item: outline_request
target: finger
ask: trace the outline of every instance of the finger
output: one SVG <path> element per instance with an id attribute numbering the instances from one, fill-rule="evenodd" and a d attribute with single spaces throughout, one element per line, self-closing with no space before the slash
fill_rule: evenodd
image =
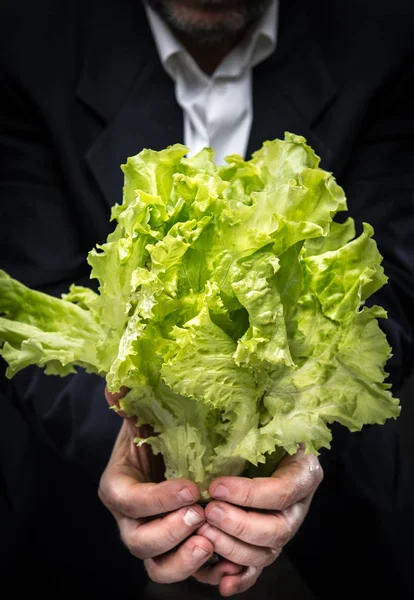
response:
<path id="1" fill-rule="evenodd" d="M 210 568 L 203 567 L 194 574 L 194 578 L 198 581 L 202 583 L 217 586 L 225 575 L 237 575 L 243 571 L 243 567 L 241 566 L 223 559 L 221 559 L 217 564 Z"/>
<path id="2" fill-rule="evenodd" d="M 163 584 L 183 581 L 198 571 L 201 567 L 211 556 L 213 552 L 213 546 L 208 540 L 200 536 L 192 536 L 176 550 L 155 558 L 146 559 L 144 563 L 149 576 L 154 582 Z"/>
<path id="3" fill-rule="evenodd" d="M 144 480 L 149 481 L 162 482 L 165 478 L 165 466 L 162 454 L 156 455 L 152 452 L 152 447 L 148 444 L 143 444 L 138 447 L 133 447 L 136 454 L 136 460 L 137 466 L 143 475 Z M 106 386 L 105 391 L 105 396 L 110 407 L 112 407 L 119 416 L 122 417 L 131 429 L 131 441 L 136 437 L 144 439 L 156 435 L 152 426 L 145 424 L 137 427 L 137 417 L 129 417 L 124 411 L 120 409 L 120 404 L 119 400 L 126 396 L 130 389 L 122 386 L 120 392 L 116 393 L 109 392 Z"/>
<path id="4" fill-rule="evenodd" d="M 291 539 L 296 533 L 302 524 L 308 512 L 313 498 L 313 494 L 299 502 L 294 504 L 283 511 L 278 515 L 281 520 L 284 520 L 285 524 L 287 530 L 292 532 Z"/>
<path id="5" fill-rule="evenodd" d="M 139 446 L 134 443 L 134 447 L 133 451 L 136 464 L 142 475 L 142 481 L 159 483 L 165 480 L 165 465 L 163 457 L 161 453 L 156 455 L 153 453 L 151 445 L 146 443 L 140 444 Z M 153 427 L 146 425 L 138 427 L 133 426 L 135 435 L 141 438 L 146 438 L 154 435 Z"/>
<path id="6" fill-rule="evenodd" d="M 131 472 L 138 471 L 138 476 L 135 472 L 135 476 L 141 481 L 162 482 L 165 478 L 165 466 L 162 454 L 154 455 L 150 444 L 140 444 L 139 446 L 134 442 L 137 437 L 143 439 L 155 435 L 153 428 L 147 425 L 136 426 L 136 417 L 127 418 L 125 417 L 111 456 L 110 462 L 110 466 L 117 466 L 123 469 L 128 466 Z"/>
<path id="7" fill-rule="evenodd" d="M 266 478 L 220 477 L 211 484 L 209 491 L 213 498 L 222 499 L 235 504 L 251 508 L 271 510 L 283 510 L 313 493 L 321 482 L 323 477 L 323 473 L 319 461 L 316 456 L 309 454 L 305 455 L 301 449 L 296 455 L 285 457 L 272 477 Z"/>
<path id="8" fill-rule="evenodd" d="M 126 418 L 126 414 L 119 409 L 119 400 L 127 395 L 130 389 L 124 386 L 122 386 L 119 392 L 113 393 L 109 391 L 107 386 L 105 386 L 105 397 L 109 406 L 112 407 L 115 412 L 121 417 Z"/>
<path id="9" fill-rule="evenodd" d="M 122 470 L 113 471 L 109 470 L 102 477 L 99 490 L 99 498 L 111 512 L 119 513 L 126 517 L 137 519 L 164 514 L 195 503 L 199 498 L 199 491 L 195 483 L 184 479 L 174 479 L 157 483 L 143 483 L 137 480 L 137 471 L 126 468 Z"/>
<path id="10" fill-rule="evenodd" d="M 275 549 L 256 546 L 246 543 L 212 526 L 207 523 L 198 529 L 197 533 L 204 536 L 213 543 L 215 552 L 216 552 L 225 559 L 236 564 L 244 566 L 253 566 L 262 568 L 271 564 L 277 557 L 280 553 L 281 549 Z"/>
<path id="11" fill-rule="evenodd" d="M 143 482 L 147 482 L 158 483 L 165 479 L 163 475 L 165 471 L 165 468 L 162 461 L 155 461 L 161 457 L 159 456 L 154 456 L 151 446 L 148 444 L 143 444 L 138 447 L 134 448 L 136 466 L 140 472 L 140 480 Z"/>
<path id="12" fill-rule="evenodd" d="M 138 448 L 134 441 L 135 437 L 139 435 L 139 431 L 131 421 L 130 419 L 124 419 L 107 466 L 102 476 L 101 487 L 112 483 L 112 479 L 117 475 L 121 473 L 141 482 L 148 481 L 155 482 L 159 482 L 166 478 L 164 476 L 165 468 L 163 464 L 162 457 L 157 456 L 155 457 L 149 444 L 142 444 Z"/>
<path id="13" fill-rule="evenodd" d="M 274 549 L 281 548 L 290 541 L 306 514 L 307 506 L 295 504 L 296 509 L 292 517 L 287 518 L 283 512 L 269 513 L 261 513 L 250 511 L 222 502 L 212 501 L 205 509 L 205 517 L 208 523 L 229 535 L 250 545 Z M 234 558 L 230 559 L 238 563 Z M 215 550 L 220 554 L 220 550 Z"/>
<path id="14" fill-rule="evenodd" d="M 202 506 L 194 505 L 170 513 L 161 518 L 150 520 L 136 520 L 128 518 L 122 518 L 118 520 L 118 523 L 122 540 L 134 556 L 141 559 L 152 558 L 168 552 L 174 548 L 193 533 L 205 520 Z"/>
<path id="15" fill-rule="evenodd" d="M 219 585 L 220 594 L 224 597 L 228 597 L 246 591 L 254 585 L 260 575 L 262 570 L 252 566 L 246 569 L 241 573 L 237 575 L 227 576 L 223 577 Z"/>

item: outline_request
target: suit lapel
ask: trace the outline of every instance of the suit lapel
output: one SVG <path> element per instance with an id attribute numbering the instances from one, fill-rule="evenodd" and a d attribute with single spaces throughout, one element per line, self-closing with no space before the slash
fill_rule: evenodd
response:
<path id="1" fill-rule="evenodd" d="M 100 27 L 91 27 L 88 36 L 89 43 L 86 59 L 77 90 L 77 98 L 89 107 L 101 120 L 104 128 L 86 152 L 86 162 L 109 206 L 122 201 L 123 176 L 120 165 L 126 162 L 127 157 L 135 155 L 144 148 L 159 150 L 169 145 L 183 140 L 183 122 L 182 111 L 175 101 L 174 84 L 162 68 L 141 1 L 137 0 L 133 3 L 120 3 L 123 12 L 117 16 L 105 10 L 98 15 L 102 22 Z M 109 32 L 106 40 L 97 36 Z M 113 41 L 108 46 L 107 38 Z"/>
<path id="2" fill-rule="evenodd" d="M 282 0 L 280 4 L 278 45 L 274 53 L 264 62 L 256 67 L 253 77 L 253 123 L 247 151 L 247 158 L 256 150 L 260 148 L 264 140 L 283 138 L 286 131 L 304 136 L 322 160 L 322 168 L 328 168 L 331 158 L 331 150 L 315 131 L 315 124 L 333 100 L 337 92 L 336 85 L 327 69 L 315 39 L 310 20 L 302 1 L 295 2 Z"/>
<path id="3" fill-rule="evenodd" d="M 122 201 L 122 195 L 123 175 L 119 166 L 127 161 L 127 157 L 135 155 L 144 148 L 160 150 L 171 144 L 182 141 L 183 135 L 182 115 L 181 110 L 175 101 L 174 92 L 171 88 L 173 84 L 163 72 L 154 65 L 149 65 L 135 82 L 133 88 L 114 117 L 86 154 L 87 163 L 109 204 Z"/>

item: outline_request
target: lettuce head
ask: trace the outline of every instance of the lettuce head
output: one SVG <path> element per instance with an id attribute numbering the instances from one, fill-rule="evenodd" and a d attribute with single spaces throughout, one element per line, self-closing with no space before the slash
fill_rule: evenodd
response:
<path id="1" fill-rule="evenodd" d="M 353 432 L 368 424 L 380 424 L 399 415 L 399 400 L 393 397 L 384 370 L 392 351 L 377 321 L 387 316 L 382 307 L 365 305 L 365 301 L 387 282 L 371 226 L 365 222 L 358 236 L 352 218 L 334 221 L 336 214 L 347 211 L 346 196 L 332 174 L 319 167 L 320 160 L 302 137 L 287 132 L 283 140 L 266 141 L 248 162 L 238 155 L 228 156 L 225 166 L 216 166 L 212 149 L 206 148 L 190 159 L 187 147 L 177 144 L 160 151 L 145 149 L 122 165 L 124 175 L 123 202 L 113 206 L 111 217 L 115 227 L 104 243 L 91 250 L 87 258 L 92 278 L 99 280 L 98 292 L 74 285 L 60 299 L 28 288 L 1 271 L 0 282 L 0 345 L 9 378 L 31 364 L 43 368 L 46 374 L 64 376 L 80 368 L 102 375 L 112 393 L 125 386 L 131 390 L 121 401 L 121 408 L 140 425 L 151 424 L 155 435 L 135 442 L 148 444 L 164 457 L 166 478 L 185 477 L 196 482 L 206 498 L 209 483 L 219 475 L 238 475 L 253 469 L 257 475 L 268 473 L 284 453 L 294 453 L 302 443 L 308 452 L 318 454 L 321 448 L 330 448 L 332 422 L 338 422 Z"/>

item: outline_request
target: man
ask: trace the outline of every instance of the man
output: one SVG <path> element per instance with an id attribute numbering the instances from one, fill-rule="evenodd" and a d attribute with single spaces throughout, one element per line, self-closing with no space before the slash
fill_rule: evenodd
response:
<path id="1" fill-rule="evenodd" d="M 339 4 L 320 0 L 309 6 L 302 0 L 279 2 L 155 0 L 146 7 L 131 3 L 51 3 L 3 8 L 1 128 L 2 164 L 1 260 L 4 269 L 28 285 L 59 295 L 73 281 L 87 283 L 86 253 L 109 233 L 109 206 L 120 199 L 122 183 L 118 165 L 145 146 L 157 149 L 185 140 L 194 152 L 207 142 L 217 149 L 217 159 L 233 151 L 249 155 L 266 139 L 281 137 L 285 129 L 305 136 L 347 192 L 350 213 L 359 221 L 372 222 L 390 283 L 375 299 L 390 312 L 385 328 L 395 354 L 389 368 L 396 393 L 412 365 L 413 329 L 412 167 L 413 163 L 411 8 L 404 3 L 378 3 L 374 15 L 368 2 Z M 287 541 L 286 551 L 318 596 L 327 597 L 334 582 L 350 593 L 360 577 L 360 590 L 409 597 L 409 572 L 405 565 L 411 528 L 394 422 L 350 436 L 338 429 L 332 451 L 322 459 L 324 482 L 317 462 L 306 461 L 300 452 L 269 480 L 248 483 L 237 478 L 225 481 L 233 506 L 224 499 L 213 503 L 225 513 L 221 522 L 196 504 L 197 497 L 178 502 L 172 492 L 182 492 L 181 482 L 141 483 L 144 456 L 131 452 L 131 425 L 123 423 L 107 468 L 101 476 L 120 425 L 115 415 L 103 409 L 103 383 L 82 373 L 61 382 L 33 370 L 3 384 L 7 403 L 17 412 L 15 430 L 8 433 L 1 463 L 19 543 L 15 543 L 15 562 L 8 558 L 9 567 L 29 572 L 21 523 L 28 522 L 37 545 L 41 535 L 32 514 L 18 504 L 27 486 L 35 507 L 43 507 L 46 541 L 51 540 L 52 522 L 59 512 L 52 504 L 44 510 L 45 492 L 29 481 L 23 460 L 14 463 L 21 476 L 18 481 L 7 462 L 17 430 L 20 434 L 18 450 L 33 444 L 57 479 L 53 493 L 67 515 L 77 496 L 101 482 L 100 498 L 115 516 L 124 543 L 144 561 L 151 578 L 165 582 L 194 576 L 220 586 L 221 593 L 230 595 L 252 586 L 262 567 L 272 562 Z M 76 511 L 72 522 L 90 527 L 82 542 L 94 533 L 112 553 L 112 531 L 88 520 L 97 508 L 86 492 L 82 520 Z M 58 575 L 85 573 L 70 555 L 80 550 L 73 538 Z M 70 470 L 80 489 L 61 494 L 59 468 Z M 108 575 L 89 550 L 87 572 Z M 254 509 L 271 509 L 287 526 L 269 526 L 269 516 Z M 215 567 L 202 569 L 214 549 L 223 558 Z M 191 505 L 202 521 L 201 528 L 182 507 Z M 116 565 L 134 565 L 120 550 Z M 147 525 L 141 520 L 162 513 L 170 514 Z M 53 562 L 48 542 L 42 549 Z M 252 511 L 243 512 L 248 496 Z M 174 544 L 189 539 L 174 552 Z M 211 490 L 218 496 L 218 481 Z"/>

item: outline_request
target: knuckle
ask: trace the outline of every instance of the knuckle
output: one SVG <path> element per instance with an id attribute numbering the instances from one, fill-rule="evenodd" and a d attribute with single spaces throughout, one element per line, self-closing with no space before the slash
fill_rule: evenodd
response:
<path id="1" fill-rule="evenodd" d="M 226 556 L 227 559 L 237 564 L 246 566 L 249 565 L 256 567 L 263 566 L 263 554 L 262 550 L 256 551 L 246 547 L 242 544 L 236 541 L 230 543 L 227 549 Z"/>
<path id="2" fill-rule="evenodd" d="M 109 483 L 105 473 L 103 473 L 99 481 L 97 492 L 97 496 L 104 506 L 110 510 L 111 510 L 112 506 L 111 499 L 111 487 Z"/>
<path id="3" fill-rule="evenodd" d="M 324 472 L 322 467 L 319 462 L 317 460 L 317 464 L 314 470 L 315 487 L 318 487 L 322 482 L 324 478 Z"/>
<path id="4" fill-rule="evenodd" d="M 258 530 L 254 532 L 254 538 L 252 539 L 252 543 L 259 546 L 266 546 L 271 542 L 272 538 L 270 534 L 269 530 L 265 530 L 261 531 Z"/>
<path id="5" fill-rule="evenodd" d="M 307 470 L 309 477 L 310 484 L 309 487 L 316 489 L 323 479 L 324 473 L 318 457 L 310 453 L 307 457 Z"/>
<path id="6" fill-rule="evenodd" d="M 142 548 L 138 545 L 132 544 L 125 544 L 130 554 L 136 558 L 141 559 L 141 560 L 147 558 L 146 552 L 144 552 Z"/>
<path id="7" fill-rule="evenodd" d="M 104 490 L 102 484 L 102 479 L 101 481 L 98 488 L 97 494 L 100 501 L 106 506 L 107 506 L 107 504 Z"/>
<path id="8" fill-rule="evenodd" d="M 253 487 L 252 485 L 248 485 L 245 494 L 244 501 L 244 505 L 247 507 L 254 507 L 255 496 L 254 493 Z"/>
<path id="9" fill-rule="evenodd" d="M 228 550 L 226 554 L 228 559 L 232 561 L 237 563 L 242 558 L 239 546 L 238 546 L 237 542 L 233 541 L 229 542 L 229 546 Z"/>
<path id="10" fill-rule="evenodd" d="M 143 560 L 149 577 L 154 583 L 163 584 L 177 583 L 187 578 L 188 574 L 184 571 L 178 568 L 174 569 L 163 565 L 159 565 L 152 559 Z"/>
<path id="11" fill-rule="evenodd" d="M 291 540 L 294 535 L 295 531 L 295 527 L 293 521 L 287 513 L 287 512 L 283 513 L 283 519 L 279 523 L 279 524 L 275 538 L 276 546 L 278 548 L 283 548 Z"/>
<path id="12" fill-rule="evenodd" d="M 157 493 L 154 497 L 154 505 L 157 513 L 159 514 L 163 514 L 169 512 L 165 502 L 165 498 L 161 495 Z"/>
<path id="13" fill-rule="evenodd" d="M 248 553 L 249 552 L 241 552 L 239 556 L 239 564 L 243 564 L 250 567 L 262 568 L 272 563 L 274 559 L 269 559 L 273 554 L 271 549 L 266 548 L 261 548 Z"/>
<path id="14" fill-rule="evenodd" d="M 278 504 L 278 510 L 284 510 L 289 507 L 292 502 L 292 498 L 293 498 L 297 490 L 297 484 L 291 481 L 285 481 L 283 487 L 281 491 Z"/>
<path id="15" fill-rule="evenodd" d="M 270 560 L 269 557 L 271 556 L 271 552 L 260 550 L 260 553 L 257 553 L 257 555 L 253 556 L 251 560 L 249 561 L 249 565 L 254 566 L 252 567 L 262 568 L 272 563 L 274 559 Z"/>
<path id="16" fill-rule="evenodd" d="M 281 548 L 282 548 L 289 542 L 292 537 L 293 533 L 290 523 L 286 523 L 285 527 L 284 527 L 278 532 L 277 539 L 277 546 Z"/>
<path id="17" fill-rule="evenodd" d="M 135 557 L 140 559 L 144 559 L 148 557 L 146 550 L 137 532 L 138 531 L 130 531 L 126 532 L 124 531 L 121 535 L 121 539 L 124 544 L 127 548 L 130 553 Z"/>
<path id="18" fill-rule="evenodd" d="M 130 511 L 129 503 L 124 491 L 122 489 L 115 487 L 108 487 L 106 494 L 106 503 L 109 508 L 115 510 L 120 513 L 129 515 Z"/>
<path id="19" fill-rule="evenodd" d="M 237 521 L 235 525 L 234 532 L 235 537 L 240 538 L 244 536 L 245 535 L 248 528 L 246 519 L 240 519 L 242 520 Z"/>
<path id="20" fill-rule="evenodd" d="M 129 532 L 126 531 L 121 522 L 118 523 L 119 529 L 119 533 L 120 539 L 124 546 L 129 550 L 134 545 L 130 535 Z"/>
<path id="21" fill-rule="evenodd" d="M 168 526 L 164 529 L 163 535 L 164 539 L 171 547 L 175 547 L 181 540 L 176 534 L 172 528 Z"/>
<path id="22" fill-rule="evenodd" d="M 185 571 L 181 571 L 178 569 L 174 569 L 169 575 L 167 583 L 177 583 L 186 579 L 187 579 L 188 575 Z"/>
<path id="23" fill-rule="evenodd" d="M 154 583 L 158 583 L 162 584 L 167 582 L 163 576 L 162 570 L 158 569 L 155 563 L 152 559 L 148 559 L 143 562 L 144 563 L 147 573 L 149 577 Z"/>
<path id="24" fill-rule="evenodd" d="M 278 528 L 280 527 L 280 517 L 279 513 L 269 513 L 266 517 L 267 519 L 266 526 L 256 527 L 252 527 L 252 533 L 254 534 L 254 538 L 251 543 L 261 547 L 268 547 L 273 546 L 273 542 L 277 535 Z"/>

